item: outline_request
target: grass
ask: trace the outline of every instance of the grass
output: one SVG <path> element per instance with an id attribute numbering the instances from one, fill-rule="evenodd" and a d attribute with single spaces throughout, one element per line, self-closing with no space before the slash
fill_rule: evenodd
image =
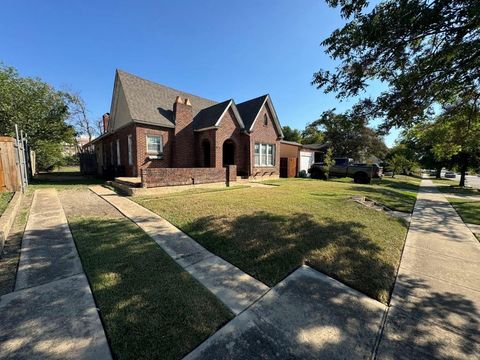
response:
<path id="1" fill-rule="evenodd" d="M 73 171 L 75 168 L 68 168 L 59 170 L 66 170 L 64 171 L 56 171 L 48 173 L 41 173 L 34 177 L 29 186 L 27 191 L 32 191 L 43 188 L 54 188 L 60 191 L 77 188 L 79 189 L 88 187 L 89 186 L 97 184 L 103 184 L 105 180 L 91 176 L 84 176 L 78 171 Z"/>
<path id="2" fill-rule="evenodd" d="M 454 181 L 446 179 L 433 179 L 433 184 L 437 185 L 437 189 L 441 192 L 447 194 L 470 195 L 480 195 L 480 191 L 476 189 L 473 189 L 461 187 L 458 186 L 458 181 Z"/>
<path id="3" fill-rule="evenodd" d="M 118 359 L 180 359 L 216 331 L 219 327 L 232 318 L 232 314 L 209 292 L 197 282 L 165 253 L 140 229 L 127 219 L 103 219 L 99 217 L 71 217 L 69 223 L 86 273 L 92 288 L 96 302 L 101 311 L 101 315 L 114 356 Z"/>
<path id="4" fill-rule="evenodd" d="M 480 225 L 480 201 L 472 201 L 460 199 L 452 198 L 448 198 L 449 201 L 454 208 L 465 223 L 474 224 Z"/>
<path id="5" fill-rule="evenodd" d="M 144 197 L 135 197 L 134 200 L 164 217 L 192 236 L 208 249 L 270 286 L 275 285 L 297 267 L 306 261 L 311 266 L 385 303 L 388 301 L 399 262 L 407 229 L 404 223 L 383 213 L 372 210 L 352 201 L 350 196 L 361 193 L 379 199 L 393 207 L 410 210 L 415 200 L 416 181 L 398 179 L 389 181 L 384 180 L 371 186 L 342 182 L 301 179 L 284 179 L 269 183 L 279 185 L 271 188 L 252 188 L 200 193 L 181 196 L 181 194 Z"/>
<path id="6" fill-rule="evenodd" d="M 0 215 L 2 215 L 6 208 L 7 208 L 8 204 L 13 196 L 15 194 L 11 192 L 3 192 L 1 193 L 0 194 Z"/>
<path id="7" fill-rule="evenodd" d="M 395 178 L 387 177 L 380 179 L 372 179 L 372 183 L 369 185 L 361 185 L 353 183 L 353 179 L 349 178 L 333 179 L 335 181 L 352 184 L 352 190 L 355 190 L 359 194 L 366 196 L 383 204 L 393 210 L 405 212 L 412 212 L 416 199 L 417 194 L 421 179 L 409 176 L 397 175 Z"/>

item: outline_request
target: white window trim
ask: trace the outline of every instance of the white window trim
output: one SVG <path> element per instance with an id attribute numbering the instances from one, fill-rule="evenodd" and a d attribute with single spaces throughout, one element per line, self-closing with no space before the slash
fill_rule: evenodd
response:
<path id="1" fill-rule="evenodd" d="M 276 144 L 258 143 L 254 144 L 254 167 L 275 167 L 276 159 L 275 153 L 276 153 Z M 257 153 L 255 152 L 255 148 L 257 145 L 259 150 L 258 155 L 258 162 L 257 159 Z M 271 162 L 269 165 L 269 155 L 271 156 Z M 269 153 L 269 149 L 271 153 Z"/>
<path id="2" fill-rule="evenodd" d="M 132 135 L 128 135 L 128 162 L 129 166 L 132 166 L 133 164 L 133 140 Z"/>
<path id="3" fill-rule="evenodd" d="M 116 146 L 117 162 L 117 166 L 120 166 L 121 165 L 121 161 L 120 146 L 120 141 L 118 138 L 116 141 Z"/>
<path id="4" fill-rule="evenodd" d="M 163 155 L 163 139 L 161 135 L 146 134 L 146 152 L 148 155 L 159 156 Z M 154 151 L 149 151 L 149 146 L 148 148 L 149 142 L 148 144 L 149 138 L 150 137 L 158 137 L 160 140 L 160 149 L 158 152 Z"/>

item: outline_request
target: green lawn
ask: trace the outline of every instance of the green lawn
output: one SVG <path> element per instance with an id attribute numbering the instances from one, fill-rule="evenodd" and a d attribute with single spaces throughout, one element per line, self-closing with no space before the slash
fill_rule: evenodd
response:
<path id="1" fill-rule="evenodd" d="M 130 221 L 123 218 L 107 219 L 96 217 L 70 217 L 69 223 L 97 304 L 101 310 L 101 314 L 115 359 L 180 359 L 232 318 L 232 314 L 208 291 L 179 266 L 151 239 L 140 229 Z"/>
<path id="2" fill-rule="evenodd" d="M 387 177 L 380 179 L 372 179 L 372 183 L 369 185 L 354 184 L 351 178 L 332 179 L 332 181 L 351 184 L 353 190 L 385 205 L 391 209 L 404 212 L 412 212 L 415 203 L 418 190 L 421 179 L 413 177 L 400 175 L 396 175 L 395 178 Z"/>
<path id="3" fill-rule="evenodd" d="M 78 171 L 74 171 L 76 168 L 70 168 L 62 169 L 48 173 L 41 173 L 35 176 L 28 187 L 28 191 L 32 191 L 43 188 L 54 188 L 60 191 L 62 190 L 71 189 L 85 188 L 91 185 L 98 184 L 103 184 L 105 180 L 91 176 L 84 176 Z"/>
<path id="4" fill-rule="evenodd" d="M 446 179 L 433 179 L 433 184 L 437 185 L 437 189 L 441 192 L 447 194 L 472 195 L 480 195 L 480 191 L 475 189 L 463 188 L 458 186 L 458 181 L 454 181 Z"/>
<path id="5" fill-rule="evenodd" d="M 407 179 L 382 180 L 370 186 L 343 182 L 304 179 L 280 180 L 270 182 L 279 186 L 268 188 L 243 188 L 227 191 L 166 195 L 155 197 L 136 197 L 134 200 L 164 217 L 188 233 L 208 249 L 270 286 L 275 285 L 303 262 L 383 302 L 387 303 L 399 262 L 407 229 L 404 223 L 385 214 L 367 208 L 351 200 L 352 195 L 365 194 L 370 197 L 377 199 L 394 208 L 409 210 L 413 207 L 418 181 Z"/>
<path id="6" fill-rule="evenodd" d="M 6 208 L 7 208 L 8 204 L 13 196 L 15 194 L 11 192 L 3 192 L 1 193 L 0 194 L 0 215 L 2 215 Z"/>
<path id="7" fill-rule="evenodd" d="M 455 209 L 465 223 L 475 224 L 480 225 L 480 201 L 474 201 L 452 198 L 447 198 L 451 204 Z"/>

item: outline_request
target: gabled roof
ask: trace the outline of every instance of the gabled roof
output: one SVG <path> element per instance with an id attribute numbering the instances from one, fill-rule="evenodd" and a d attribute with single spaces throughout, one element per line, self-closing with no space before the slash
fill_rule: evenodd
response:
<path id="1" fill-rule="evenodd" d="M 264 104 L 267 104 L 273 117 L 273 122 L 277 129 L 280 138 L 283 138 L 283 132 L 280 125 L 278 118 L 272 103 L 269 95 L 268 94 L 246 101 L 237 105 L 238 110 L 241 116 L 244 121 L 245 127 L 247 131 L 252 131 L 254 123 L 257 118 L 260 111 Z"/>
<path id="2" fill-rule="evenodd" d="M 231 99 L 220 103 L 168 87 L 117 69 L 112 101 L 111 118 L 113 129 L 115 129 L 116 109 L 116 103 L 118 99 L 120 88 L 122 89 L 129 112 L 129 117 L 133 122 L 173 128 L 175 127 L 173 108 L 175 100 L 179 96 L 184 99 L 189 99 L 192 106 L 194 130 L 218 127 L 224 113 L 231 108 L 242 130 L 250 131 L 263 105 L 267 104 L 273 116 L 273 121 L 281 138 L 283 134 L 278 119 L 268 94 L 246 101 L 238 105 Z"/>
<path id="3" fill-rule="evenodd" d="M 269 95 L 263 95 L 253 99 L 237 104 L 237 108 L 244 122 L 245 126 L 247 130 L 251 130 L 252 126 L 266 99 Z"/>
<path id="4" fill-rule="evenodd" d="M 123 89 L 131 116 L 134 122 L 138 122 L 160 126 L 170 127 L 174 127 L 173 105 L 177 96 L 189 99 L 192 105 L 194 119 L 202 109 L 215 105 L 217 102 L 187 93 L 162 85 L 153 82 L 117 69 L 117 76 Z"/>
<path id="5" fill-rule="evenodd" d="M 224 113 L 228 108 L 232 100 L 228 100 L 223 102 L 216 104 L 201 110 L 197 115 L 194 120 L 194 129 L 197 130 L 215 127 L 217 122 Z"/>
<path id="6" fill-rule="evenodd" d="M 233 112 L 241 129 L 244 130 L 245 128 L 243 120 L 239 113 L 236 105 L 232 99 L 216 104 L 202 110 L 198 114 L 194 119 L 194 129 L 198 131 L 208 129 L 215 128 L 219 127 L 221 119 L 228 109 L 232 109 Z"/>

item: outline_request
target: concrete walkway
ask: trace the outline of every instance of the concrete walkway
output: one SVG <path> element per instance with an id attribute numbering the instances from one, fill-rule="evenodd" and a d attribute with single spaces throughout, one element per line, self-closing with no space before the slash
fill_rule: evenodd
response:
<path id="1" fill-rule="evenodd" d="M 478 358 L 480 351 L 480 244 L 449 203 L 443 194 L 439 193 L 434 184 L 429 180 L 423 180 L 414 210 L 396 283 L 376 359 L 469 359 Z"/>
<path id="2" fill-rule="evenodd" d="M 307 266 L 302 266 L 277 285 L 256 303 L 231 321 L 184 358 L 184 360 L 212 360 L 221 359 L 240 360 L 263 359 L 369 359 L 373 356 L 386 310 L 386 306 Z"/>
<path id="3" fill-rule="evenodd" d="M 93 186 L 89 188 L 112 205 L 141 228 L 169 255 L 181 266 L 208 289 L 236 315 L 243 311 L 268 291 L 269 287 L 245 273 L 236 267 L 208 251 L 190 237 L 161 217 L 127 198 L 119 196 L 114 192 L 101 186 Z"/>
<path id="4" fill-rule="evenodd" d="M 112 359 L 106 338 L 87 279 L 84 273 L 60 202 L 55 189 L 43 189 L 35 192 L 29 217 L 23 238 L 21 255 L 14 292 L 0 297 L 0 359 Z"/>

